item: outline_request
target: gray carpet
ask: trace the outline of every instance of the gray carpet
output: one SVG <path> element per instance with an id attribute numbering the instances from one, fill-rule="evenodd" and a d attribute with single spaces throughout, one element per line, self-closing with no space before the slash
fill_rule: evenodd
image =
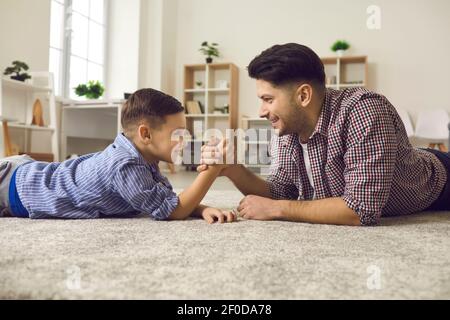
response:
<path id="1" fill-rule="evenodd" d="M 372 228 L 327 226 L 275 221 L 265 222 L 242 220 L 232 224 L 210 225 L 201 220 L 157 222 L 145 217 L 130 219 L 111 219 L 84 221 L 0 219 L 0 298 L 49 299 L 132 298 L 161 299 L 377 299 L 450 298 L 450 213 L 426 213 L 408 217 L 384 219 L 381 226 Z M 235 191 L 209 191 L 207 202 L 226 209 L 238 202 L 242 195 Z"/>

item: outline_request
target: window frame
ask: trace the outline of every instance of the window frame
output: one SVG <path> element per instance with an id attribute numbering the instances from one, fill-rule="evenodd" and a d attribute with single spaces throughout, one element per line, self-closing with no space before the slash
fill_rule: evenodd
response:
<path id="1" fill-rule="evenodd" d="M 60 93 L 63 98 L 70 98 L 71 93 L 70 82 L 70 72 L 72 51 L 71 53 L 72 45 L 72 33 L 71 22 L 74 11 L 72 9 L 72 0 L 51 0 L 51 2 L 55 2 L 63 5 L 62 38 L 62 43 L 61 47 L 62 49 L 54 47 L 49 43 L 49 62 L 50 60 L 50 49 L 58 50 L 61 54 L 59 70 L 59 82 Z M 100 64 L 94 61 L 89 60 L 89 57 L 80 57 L 74 54 L 72 55 L 85 61 L 86 61 L 86 74 L 87 76 L 89 62 L 102 67 L 103 85 L 107 88 L 107 64 L 108 58 L 107 51 L 109 40 L 109 13 L 108 0 L 103 0 L 103 23 L 99 23 L 90 17 L 78 12 L 75 12 L 88 19 L 88 38 L 86 39 L 87 43 L 87 52 L 89 52 L 89 24 L 91 20 L 99 25 L 103 27 L 103 64 Z"/>

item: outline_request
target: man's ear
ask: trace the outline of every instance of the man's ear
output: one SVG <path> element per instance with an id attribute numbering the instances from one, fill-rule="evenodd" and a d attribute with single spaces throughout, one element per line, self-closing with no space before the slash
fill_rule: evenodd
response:
<path id="1" fill-rule="evenodd" d="M 313 87 L 309 84 L 305 83 L 297 87 L 296 93 L 296 101 L 298 106 L 305 107 L 309 105 L 311 101 L 313 92 Z"/>
<path id="2" fill-rule="evenodd" d="M 147 144 L 151 143 L 152 139 L 152 133 L 150 129 L 147 125 L 143 124 L 140 124 L 138 128 L 138 135 L 139 139 L 143 144 Z"/>

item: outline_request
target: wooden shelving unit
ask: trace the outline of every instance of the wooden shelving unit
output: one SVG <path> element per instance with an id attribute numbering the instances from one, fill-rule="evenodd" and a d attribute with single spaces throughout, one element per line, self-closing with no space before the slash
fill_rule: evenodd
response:
<path id="1" fill-rule="evenodd" d="M 367 87 L 368 81 L 368 60 L 367 56 L 345 56 L 343 57 L 325 57 L 321 59 L 325 67 L 326 79 L 326 86 L 330 88 L 338 90 L 353 87 Z"/>
<path id="2" fill-rule="evenodd" d="M 53 85 L 53 75 L 48 72 L 28 72 L 33 78 L 28 82 L 23 82 L 4 77 L 1 78 L 0 92 L 0 118 L 5 119 L 2 124 L 10 133 L 11 145 L 16 145 L 18 150 L 13 151 L 11 146 L 0 150 L 0 157 L 11 155 L 10 153 L 25 153 L 37 160 L 46 161 L 59 161 L 59 128 L 57 120 L 56 107 Z M 45 126 L 40 126 L 32 124 L 33 114 L 33 104 L 38 99 L 43 105 L 43 115 Z M 50 150 L 36 150 L 35 142 L 44 138 L 49 140 L 49 142 L 40 143 L 41 146 L 50 146 Z"/>
<path id="3" fill-rule="evenodd" d="M 204 142 L 208 140 L 212 135 L 209 129 L 219 129 L 224 137 L 226 129 L 236 129 L 238 125 L 238 67 L 232 63 L 212 63 L 210 64 L 204 64 L 184 65 L 184 72 L 183 103 L 187 111 L 187 107 L 188 101 L 198 101 L 202 107 L 202 113 L 192 114 L 186 112 L 187 128 L 192 138 L 187 146 L 192 153 L 185 152 L 184 163 L 189 162 L 193 165 L 186 165 L 187 169 L 195 169 L 195 163 L 199 162 L 198 155 L 198 151 Z M 222 108 L 227 105 L 228 112 L 224 113 L 217 113 L 217 108 Z M 201 88 L 195 84 L 200 81 L 202 84 Z M 192 152 L 197 148 L 197 152 Z M 197 157 L 192 156 L 197 153 Z"/>

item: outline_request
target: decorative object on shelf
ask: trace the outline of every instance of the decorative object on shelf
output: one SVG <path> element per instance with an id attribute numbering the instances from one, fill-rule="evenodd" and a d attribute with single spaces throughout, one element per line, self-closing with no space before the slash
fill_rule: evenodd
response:
<path id="1" fill-rule="evenodd" d="M 43 127 L 44 126 L 43 115 L 43 110 L 42 105 L 39 99 L 35 99 L 37 100 L 34 102 L 32 114 L 33 116 L 32 123 L 30 124 Z"/>
<path id="2" fill-rule="evenodd" d="M 338 40 L 332 45 L 331 49 L 332 51 L 337 53 L 338 57 L 342 57 L 344 52 L 345 51 L 350 48 L 350 47 L 349 43 L 344 40 Z"/>
<path id="3" fill-rule="evenodd" d="M 227 80 L 217 80 L 216 83 L 216 88 L 223 89 L 227 89 L 229 88 L 229 84 Z"/>
<path id="4" fill-rule="evenodd" d="M 212 63 L 213 59 L 212 57 L 219 57 L 218 43 L 213 43 L 209 44 L 207 43 L 209 42 L 205 41 L 201 44 L 201 48 L 198 50 L 201 52 L 206 56 L 206 63 Z"/>
<path id="5" fill-rule="evenodd" d="M 326 79 L 326 84 L 329 85 L 335 85 L 337 80 L 335 75 L 331 76 L 327 76 Z"/>
<path id="6" fill-rule="evenodd" d="M 24 82 L 25 80 L 30 79 L 31 79 L 31 76 L 25 72 L 21 73 L 22 69 L 26 71 L 30 68 L 29 67 L 25 62 L 17 61 L 17 60 L 12 62 L 13 67 L 7 67 L 4 72 L 4 75 L 10 75 L 11 75 L 12 76 L 9 78 L 16 80 Z M 13 75 L 10 74 L 15 74 Z"/>
<path id="7" fill-rule="evenodd" d="M 203 82 L 201 81 L 196 81 L 195 84 L 195 88 L 198 89 L 202 89 L 203 87 Z"/>
<path id="8" fill-rule="evenodd" d="M 78 85 L 75 89 L 75 93 L 79 96 L 86 96 L 86 98 L 91 99 L 96 99 L 100 98 L 103 94 L 104 92 L 104 88 L 102 84 L 98 81 L 94 81 L 90 80 L 87 84 L 82 84 Z"/>
<path id="9" fill-rule="evenodd" d="M 225 104 L 221 107 L 214 107 L 214 109 L 213 113 L 216 114 L 228 114 L 229 112 L 229 105 L 227 104 Z"/>
<path id="10" fill-rule="evenodd" d="M 201 104 L 199 101 L 187 101 L 186 104 L 186 113 L 189 114 L 203 114 L 203 112 Z"/>

